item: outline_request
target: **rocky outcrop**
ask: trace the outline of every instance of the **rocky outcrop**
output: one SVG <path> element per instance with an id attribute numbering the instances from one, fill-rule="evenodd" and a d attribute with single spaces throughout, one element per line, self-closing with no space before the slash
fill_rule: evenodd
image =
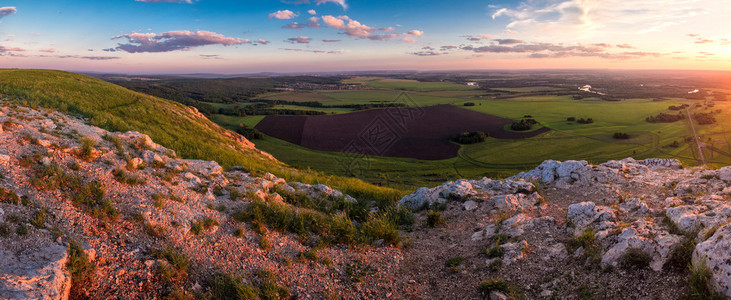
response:
<path id="1" fill-rule="evenodd" d="M 45 246 L 39 249 L 26 249 L 23 254 L 17 255 L 11 251 L 4 250 L 0 244 L 0 298 L 7 299 L 51 299 L 55 300 L 68 298 L 71 285 L 71 279 L 65 266 L 68 259 L 67 251 L 65 247 L 58 245 Z"/>
<path id="2" fill-rule="evenodd" d="M 707 240 L 699 244 L 696 248 L 693 254 L 693 265 L 698 268 L 701 264 L 705 264 L 713 274 L 711 280 L 716 290 L 731 298 L 731 223 L 721 227 Z"/>
<path id="3" fill-rule="evenodd" d="M 430 207 L 436 204 L 442 204 L 452 200 L 463 202 L 473 200 L 484 205 L 493 205 L 504 210 L 517 210 L 530 209 L 532 206 L 541 201 L 541 196 L 537 194 L 535 186 L 531 183 L 520 180 L 493 180 L 488 178 L 484 178 L 480 180 L 463 180 L 451 181 L 434 188 L 419 188 L 415 192 L 404 197 L 399 201 L 398 205 L 403 206 L 412 210 L 418 210 Z M 468 206 L 474 206 L 471 202 Z"/>

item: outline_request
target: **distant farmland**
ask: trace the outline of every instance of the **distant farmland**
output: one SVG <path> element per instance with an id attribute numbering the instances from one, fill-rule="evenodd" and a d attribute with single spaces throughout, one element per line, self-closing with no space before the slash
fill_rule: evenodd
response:
<path id="1" fill-rule="evenodd" d="M 381 156 L 435 160 L 455 157 L 460 146 L 449 141 L 450 137 L 465 131 L 483 131 L 493 138 L 504 139 L 518 139 L 536 136 L 551 129 L 543 128 L 529 132 L 515 132 L 504 130 L 505 126 L 516 121 L 514 120 L 472 111 L 449 105 L 439 105 L 422 108 L 378 109 L 338 115 L 316 116 L 266 116 L 255 128 L 271 136 L 312 149 L 326 151 L 355 153 Z"/>

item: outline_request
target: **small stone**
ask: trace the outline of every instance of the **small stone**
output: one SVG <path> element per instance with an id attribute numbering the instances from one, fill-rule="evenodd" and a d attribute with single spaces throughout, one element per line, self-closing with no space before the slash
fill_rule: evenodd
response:
<path id="1" fill-rule="evenodd" d="M 489 299 L 492 300 L 507 300 L 508 298 L 506 295 L 500 292 L 496 291 L 492 291 L 491 293 L 490 291 Z"/>
<path id="2" fill-rule="evenodd" d="M 477 202 L 470 200 L 469 200 L 465 202 L 464 203 L 463 205 L 465 210 L 468 211 L 474 210 L 478 208 L 478 206 Z"/>

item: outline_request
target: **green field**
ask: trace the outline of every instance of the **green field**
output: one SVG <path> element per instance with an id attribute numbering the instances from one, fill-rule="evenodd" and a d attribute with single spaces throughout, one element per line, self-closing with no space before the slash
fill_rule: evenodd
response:
<path id="1" fill-rule="evenodd" d="M 576 159 L 599 163 L 613 159 L 663 157 L 677 157 L 687 165 L 701 164 L 687 119 L 671 123 L 647 123 L 644 118 L 662 113 L 678 113 L 668 110 L 669 105 L 690 104 L 692 113 L 712 112 L 718 120 L 716 124 L 696 126 L 702 142 L 731 154 L 731 128 L 726 128 L 726 120 L 731 120 L 731 105 L 725 101 L 714 101 L 711 93 L 704 99 L 685 99 L 690 86 L 704 87 L 709 93 L 728 92 L 724 85 L 691 77 L 678 80 L 683 74 L 676 74 L 670 77 L 655 77 L 625 72 L 616 76 L 590 72 L 578 73 L 556 72 L 555 74 L 505 73 L 487 77 L 471 74 L 422 75 L 418 74 L 327 78 L 276 77 L 267 79 L 236 79 L 245 86 L 260 87 L 256 92 L 216 81 L 212 84 L 221 88 L 211 88 L 209 80 L 199 84 L 194 81 L 179 91 L 175 87 L 179 82 L 173 81 L 162 90 L 140 83 L 142 90 L 173 95 L 188 95 L 190 103 L 201 102 L 218 109 L 269 101 L 270 114 L 277 114 L 276 110 L 315 110 L 330 114 L 350 113 L 356 109 L 331 106 L 364 105 L 399 103 L 424 107 L 442 104 L 455 105 L 483 113 L 517 120 L 525 117 L 535 119 L 539 124 L 532 129 L 547 127 L 553 130 L 531 138 L 512 140 L 489 138 L 483 143 L 462 146 L 455 158 L 435 161 L 380 157 L 369 157 L 358 161 L 360 168 L 344 168 L 341 163 L 349 155 L 311 150 L 271 137 L 253 141 L 258 148 L 272 154 L 281 161 L 299 168 L 309 168 L 329 174 L 358 177 L 375 184 L 406 190 L 421 186 L 434 186 L 448 179 L 489 177 L 496 178 L 507 177 L 532 168 L 547 159 L 564 160 Z M 361 88 L 353 90 L 312 90 L 282 91 L 283 84 L 296 82 L 358 84 Z M 228 129 L 235 130 L 242 124 L 253 127 L 265 116 L 231 116 L 208 111 L 210 119 Z M 731 164 L 731 158 L 705 149 L 704 155 L 710 168 Z M 598 95 L 580 93 L 576 87 L 589 83 L 605 88 L 613 96 L 600 99 Z M 627 82 L 632 77 L 656 88 L 644 91 Z M 594 119 L 592 125 L 566 121 L 569 117 Z M 319 102 L 323 107 L 299 106 L 297 102 Z M 233 99 L 227 104 L 207 102 L 206 99 Z M 627 133 L 632 138 L 619 140 L 612 137 L 616 133 Z M 461 83 L 470 81 L 478 81 L 484 87 L 472 87 Z M 225 94 L 229 89 L 245 97 L 237 98 Z M 291 101 L 285 104 L 270 103 L 272 100 Z M 475 106 L 463 106 L 469 101 Z"/>
<path id="2" fill-rule="evenodd" d="M 517 140 L 502 140 L 490 138 L 484 143 L 463 146 L 455 158 L 436 161 L 423 161 L 411 159 L 371 157 L 364 162 L 365 167 L 357 175 L 366 180 L 380 184 L 403 188 L 426 185 L 436 185 L 447 179 L 488 177 L 506 177 L 534 167 L 546 159 L 565 160 L 586 160 L 596 163 L 633 156 L 638 159 L 656 157 L 676 157 L 688 165 L 697 165 L 695 144 L 683 139 L 692 135 L 687 120 L 670 123 L 649 123 L 643 120 L 649 116 L 668 111 L 668 106 L 695 102 L 681 98 L 664 101 L 653 101 L 649 99 L 632 99 L 616 102 L 610 102 L 592 98 L 573 100 L 571 96 L 530 96 L 499 100 L 478 99 L 459 97 L 425 95 L 421 92 L 416 91 L 408 93 L 420 105 L 450 104 L 461 106 L 467 101 L 477 104 L 465 108 L 493 115 L 515 119 L 529 115 L 551 131 L 533 138 Z M 311 168 L 332 174 L 349 175 L 337 162 L 343 159 L 343 154 L 311 150 L 270 137 L 256 141 L 257 147 L 292 165 Z M 362 103 L 368 99 L 396 96 L 401 91 L 373 90 L 369 91 L 328 92 L 320 93 L 338 99 L 338 103 Z M 729 150 L 729 142 L 722 122 L 718 124 L 697 126 L 699 134 L 712 140 L 718 148 Z M 710 152 L 706 154 L 711 166 L 729 165 L 731 161 L 728 157 L 717 155 L 711 160 Z M 594 124 L 581 124 L 566 121 L 568 117 L 595 119 Z M 611 136 L 617 132 L 629 133 L 632 137 L 627 140 L 617 140 Z M 731 113 L 724 109 L 717 119 L 731 119 Z M 513 89 L 513 91 L 536 92 L 535 88 Z M 680 147 L 667 147 L 675 141 L 679 141 Z M 692 112 L 708 110 L 693 107 Z M 722 107 L 718 103 L 714 109 Z"/>

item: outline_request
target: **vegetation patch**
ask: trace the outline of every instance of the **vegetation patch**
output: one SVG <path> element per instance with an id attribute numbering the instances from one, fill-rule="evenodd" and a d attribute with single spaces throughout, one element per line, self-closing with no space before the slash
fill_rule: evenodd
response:
<path id="1" fill-rule="evenodd" d="M 70 240 L 68 250 L 69 258 L 66 267 L 71 277 L 72 282 L 71 289 L 71 293 L 72 297 L 77 298 L 81 295 L 81 289 L 91 283 L 95 276 L 96 272 L 96 268 L 90 261 L 88 256 L 77 242 Z"/>

